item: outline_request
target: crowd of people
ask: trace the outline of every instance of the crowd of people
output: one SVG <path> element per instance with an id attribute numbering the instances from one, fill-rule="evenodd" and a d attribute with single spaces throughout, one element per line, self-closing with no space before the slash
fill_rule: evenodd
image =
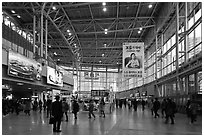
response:
<path id="1" fill-rule="evenodd" d="M 150 102 L 144 101 L 143 99 L 141 100 L 137 100 L 136 98 L 134 99 L 116 99 L 116 108 L 122 108 L 123 105 L 126 109 L 127 104 L 128 105 L 128 109 L 132 109 L 135 111 L 137 111 L 138 107 L 138 105 L 141 105 L 142 111 L 144 111 L 147 105 L 150 108 L 152 116 L 155 118 L 159 118 L 160 117 L 159 110 L 161 110 L 161 118 L 165 118 L 165 123 L 168 124 L 170 120 L 171 124 L 174 124 L 175 122 L 174 117 L 175 119 L 175 114 L 178 112 L 176 103 L 170 98 L 166 98 L 164 99 L 160 102 L 158 99 L 158 98 L 153 99 L 152 98 Z M 197 117 L 197 113 L 199 106 L 195 101 L 191 101 L 189 99 L 185 107 L 186 112 L 187 116 L 190 120 L 191 123 L 193 123 L 196 121 Z"/>
<path id="2" fill-rule="evenodd" d="M 3 99 L 2 104 L 2 109 L 3 115 L 7 115 L 9 113 L 13 113 L 15 112 L 18 116 L 21 111 L 25 113 L 25 115 L 26 115 L 30 116 L 30 112 L 31 110 L 35 111 L 39 111 L 39 113 L 41 113 L 43 109 L 45 113 L 47 117 L 48 118 L 52 118 L 54 119 L 53 126 L 53 132 L 61 132 L 60 127 L 63 116 L 65 115 L 66 120 L 64 121 L 68 122 L 68 111 L 72 112 L 75 120 L 77 119 L 77 115 L 80 109 L 80 106 L 77 100 L 78 99 L 73 99 L 71 105 L 71 107 L 67 102 L 65 97 L 61 101 L 59 96 L 56 96 L 54 101 L 53 103 L 50 97 L 46 100 L 41 101 L 36 99 L 33 101 L 30 99 L 18 100 L 13 100 Z M 165 118 L 165 123 L 168 124 L 170 119 L 171 124 L 172 124 L 176 123 L 174 119 L 177 112 L 177 107 L 175 102 L 170 98 L 163 99 L 162 101 L 159 101 L 158 98 L 153 99 L 149 102 L 142 99 L 143 100 L 139 100 L 135 99 L 115 99 L 115 105 L 117 109 L 122 108 L 124 105 L 124 108 L 128 107 L 129 110 L 132 110 L 137 111 L 138 107 L 138 105 L 141 105 L 142 112 L 143 110 L 144 112 L 147 107 L 151 110 L 151 113 L 154 118 L 158 118 L 160 117 L 159 110 L 161 110 L 161 118 Z M 186 113 L 188 117 L 191 121 L 191 123 L 195 123 L 197 116 L 198 104 L 194 101 L 188 100 L 188 101 L 185 108 L 186 108 Z M 105 103 L 103 98 L 100 98 L 98 107 L 99 117 L 104 117 L 105 119 Z M 90 100 L 88 106 L 88 118 L 90 119 L 93 117 L 95 120 L 96 116 L 94 113 L 94 100 Z"/>

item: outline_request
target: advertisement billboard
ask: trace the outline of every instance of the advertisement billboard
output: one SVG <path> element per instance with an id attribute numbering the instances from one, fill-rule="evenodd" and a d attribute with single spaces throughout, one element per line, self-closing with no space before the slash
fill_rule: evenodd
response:
<path id="1" fill-rule="evenodd" d="M 143 77 L 144 69 L 144 43 L 124 43 L 123 46 L 123 76 L 129 78 L 134 77 L 141 78 Z"/>
<path id="2" fill-rule="evenodd" d="M 58 71 L 55 69 L 48 66 L 47 67 L 47 83 L 50 84 L 63 87 L 63 76 L 62 72 Z"/>
<path id="3" fill-rule="evenodd" d="M 8 75 L 16 77 L 18 77 L 30 80 L 39 80 L 40 82 L 42 75 L 41 76 L 42 69 L 42 65 L 38 62 L 34 60 L 27 58 L 24 56 L 18 53 L 14 52 L 10 50 L 9 52 L 8 63 Z"/>

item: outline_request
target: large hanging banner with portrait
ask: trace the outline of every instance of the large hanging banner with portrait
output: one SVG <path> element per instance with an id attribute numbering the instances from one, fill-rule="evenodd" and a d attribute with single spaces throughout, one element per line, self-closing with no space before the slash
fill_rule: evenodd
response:
<path id="1" fill-rule="evenodd" d="M 14 52 L 10 50 L 9 49 L 8 60 L 8 75 L 25 79 L 32 80 L 38 80 L 40 81 L 42 76 L 41 75 L 42 69 L 42 65 L 38 62 L 34 60 L 27 58 L 24 56 L 18 53 Z"/>
<path id="2" fill-rule="evenodd" d="M 123 76 L 127 78 L 133 78 L 131 77 L 141 78 L 143 77 L 144 69 L 144 43 L 123 43 Z"/>

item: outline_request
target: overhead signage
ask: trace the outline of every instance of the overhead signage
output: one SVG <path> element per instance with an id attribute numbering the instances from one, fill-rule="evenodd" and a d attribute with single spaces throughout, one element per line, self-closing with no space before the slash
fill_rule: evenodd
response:
<path id="1" fill-rule="evenodd" d="M 94 73 L 86 71 L 85 73 L 84 71 L 84 78 L 87 79 L 99 80 L 99 72 L 92 72 Z"/>
<path id="2" fill-rule="evenodd" d="M 9 52 L 8 63 L 8 75 L 15 76 L 13 77 L 18 77 L 31 80 L 41 80 L 42 74 L 41 76 L 42 69 L 42 65 L 38 62 L 34 60 L 27 58 L 24 56 L 18 53 L 14 52 L 10 50 Z"/>
<path id="3" fill-rule="evenodd" d="M 94 97 L 104 97 L 109 95 L 109 92 L 106 90 L 91 90 L 91 96 Z"/>
<path id="4" fill-rule="evenodd" d="M 129 78 L 135 77 L 138 78 L 142 78 L 144 74 L 144 43 L 124 43 L 123 46 L 123 76 Z"/>
<path id="5" fill-rule="evenodd" d="M 62 72 L 58 71 L 55 69 L 48 66 L 47 67 L 47 83 L 50 84 L 63 87 L 63 76 Z"/>

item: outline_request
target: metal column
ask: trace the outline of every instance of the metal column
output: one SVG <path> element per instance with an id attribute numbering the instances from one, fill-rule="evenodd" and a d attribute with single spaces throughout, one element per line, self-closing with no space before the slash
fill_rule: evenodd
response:
<path id="1" fill-rule="evenodd" d="M 156 47 L 155 52 L 155 66 L 156 64 L 155 69 L 155 74 L 156 88 L 156 92 L 158 92 L 154 95 L 157 95 L 159 92 L 159 90 L 157 82 L 157 64 L 158 64 L 157 60 L 157 56 L 158 42 L 158 37 L 156 27 L 155 29 L 155 36 L 156 34 L 155 38 L 156 36 L 155 41 L 155 49 Z"/>
<path id="2" fill-rule="evenodd" d="M 184 21 L 184 49 L 185 53 L 184 58 L 185 60 L 183 61 L 187 62 L 188 58 L 188 56 L 187 52 L 189 48 L 188 45 L 188 37 L 187 33 L 188 29 L 188 21 L 187 14 L 188 16 L 187 12 L 188 14 L 188 9 L 187 2 L 185 2 L 185 11 L 184 15 L 185 13 L 184 18 L 185 18 Z M 184 79 L 185 85 L 184 94 L 188 94 L 188 76 L 185 76 L 185 81 Z"/>
<path id="3" fill-rule="evenodd" d="M 35 54 L 35 50 L 36 36 L 35 32 L 36 30 L 36 15 L 34 15 L 33 20 L 33 54 Z"/>
<path id="4" fill-rule="evenodd" d="M 188 50 L 188 43 L 187 39 L 188 41 L 187 36 L 188 25 L 187 12 L 188 12 L 187 9 L 187 2 L 185 2 L 185 12 L 184 19 L 185 17 L 184 22 L 184 48 L 185 52 L 184 59 L 185 57 L 185 62 L 187 62 L 188 56 L 187 52 Z"/>
<path id="5" fill-rule="evenodd" d="M 47 44 L 48 32 L 48 20 L 46 18 L 45 27 L 45 58 L 47 63 L 47 55 L 48 57 L 47 52 L 47 48 L 48 44 L 47 46 L 48 42 Z"/>
<path id="6" fill-rule="evenodd" d="M 40 27 L 40 33 L 41 31 L 40 35 L 41 33 L 40 37 L 41 35 L 40 40 L 41 45 L 40 48 L 40 56 L 43 57 L 43 9 L 41 13 Z"/>
<path id="7" fill-rule="evenodd" d="M 163 74 L 162 72 L 163 70 L 162 71 L 163 67 L 162 69 L 163 60 L 164 59 L 160 58 L 161 62 L 160 64 L 161 72 L 160 71 L 161 75 L 162 78 Z M 164 34 L 162 32 L 161 37 L 161 45 L 164 46 Z M 163 54 L 163 50 L 161 46 L 161 56 Z"/>
<path id="8" fill-rule="evenodd" d="M 93 80 L 93 64 L 91 67 L 91 90 L 93 90 L 93 83 L 94 85 Z"/>
<path id="9" fill-rule="evenodd" d="M 108 89 L 107 86 L 108 86 L 107 81 L 107 65 L 106 68 L 106 91 Z"/>
<path id="10" fill-rule="evenodd" d="M 179 64 L 179 50 L 178 48 L 179 44 L 179 37 L 178 33 L 179 29 L 179 2 L 177 2 L 176 5 L 176 93 L 178 93 L 179 85 L 179 78 L 178 74 Z"/>
<path id="11" fill-rule="evenodd" d="M 77 93 L 79 90 L 79 79 L 78 66 L 78 62 L 75 62 L 76 69 L 77 79 Z"/>

